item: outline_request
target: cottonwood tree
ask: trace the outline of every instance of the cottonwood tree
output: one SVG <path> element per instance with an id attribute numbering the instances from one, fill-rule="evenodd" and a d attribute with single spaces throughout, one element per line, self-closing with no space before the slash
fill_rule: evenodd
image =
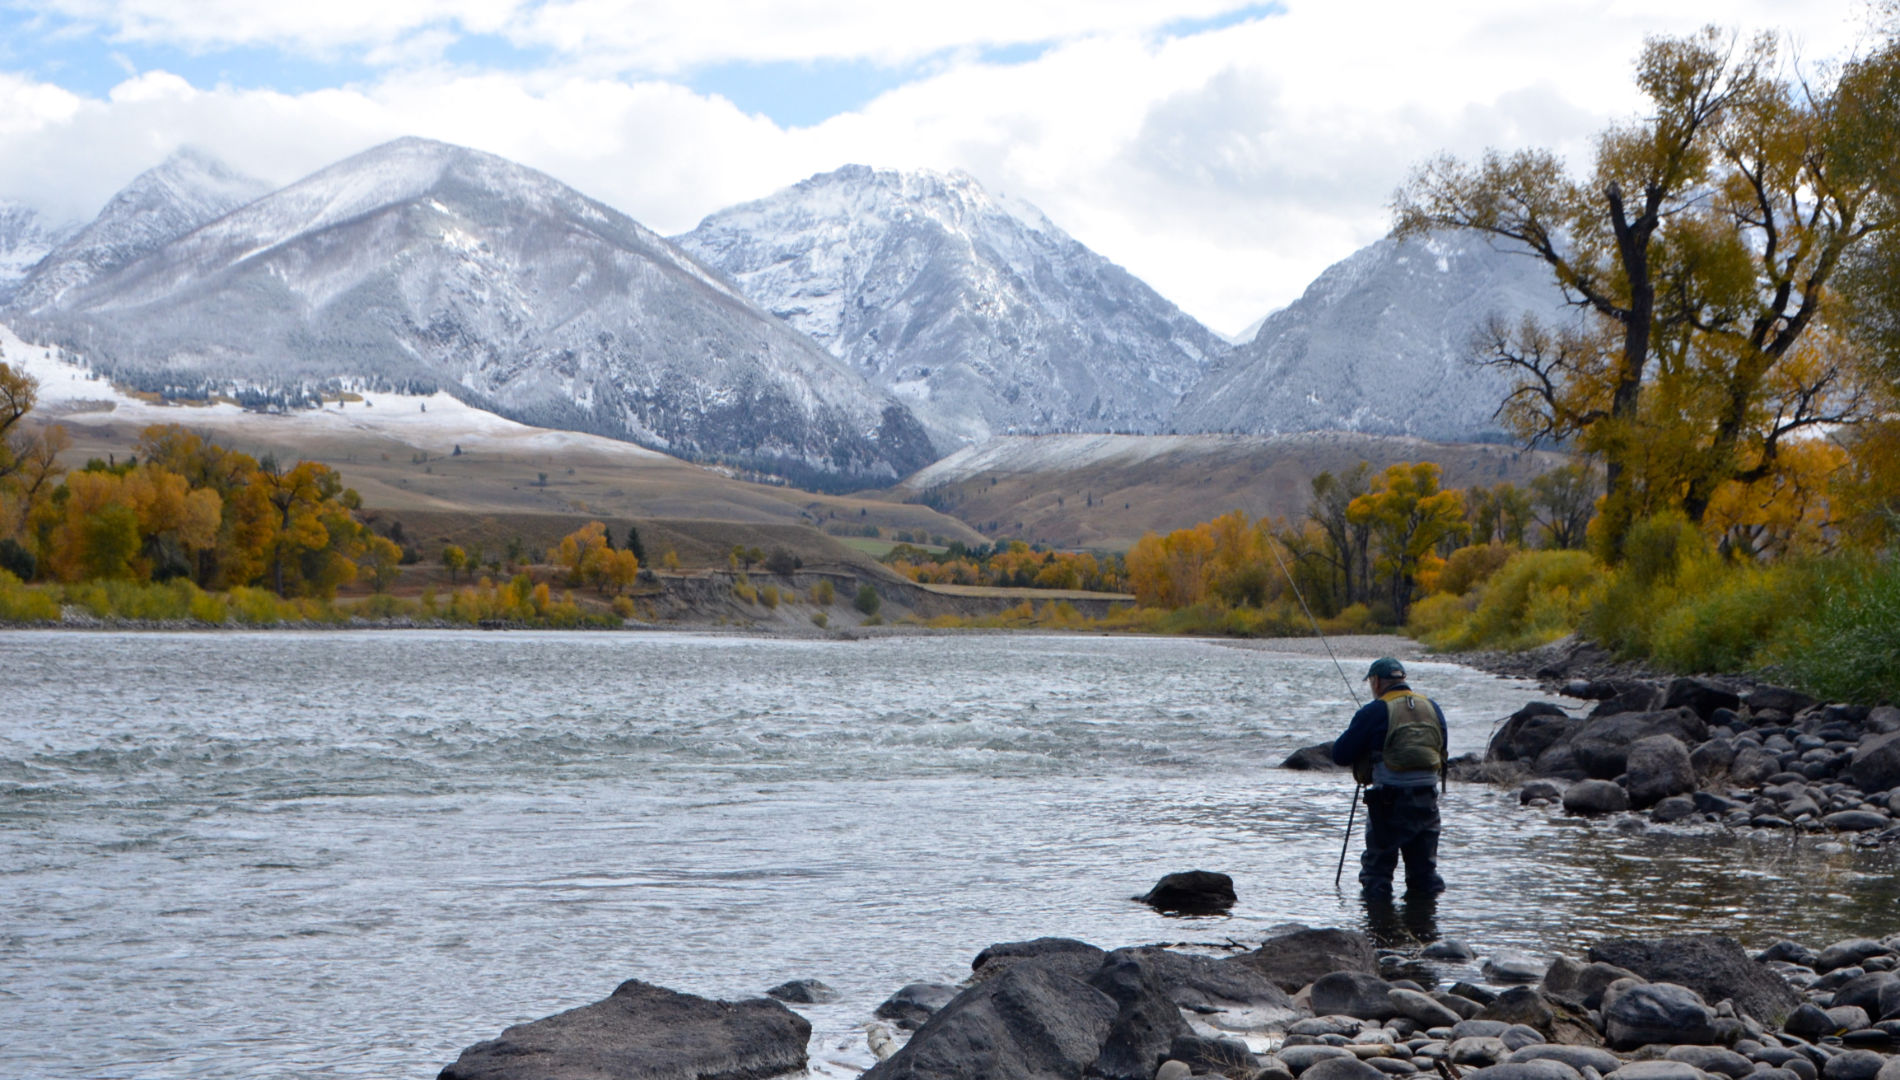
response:
<path id="1" fill-rule="evenodd" d="M 1435 553 L 1442 541 L 1468 533 L 1464 518 L 1464 496 L 1460 490 L 1440 488 L 1440 467 L 1432 462 L 1399 463 L 1387 468 L 1374 480 L 1370 491 L 1348 504 L 1349 521 L 1369 528 L 1378 553 L 1373 570 L 1383 579 L 1396 622 L 1403 623 L 1420 575 L 1442 561 Z"/>
<path id="2" fill-rule="evenodd" d="M 1743 42 L 1711 27 L 1692 36 L 1648 40 L 1635 72 L 1652 112 L 1602 133 L 1588 179 L 1573 179 L 1550 151 L 1491 152 L 1475 165 L 1444 156 L 1420 167 L 1396 196 L 1396 231 L 1411 236 L 1445 228 L 1475 231 L 1541 259 L 1581 317 L 1569 326 L 1492 320 L 1482 333 L 1482 361 L 1513 372 L 1516 384 L 1499 413 L 1526 441 L 1569 440 L 1604 463 L 1606 493 L 1594 527 L 1605 556 L 1616 558 L 1632 520 L 1674 508 L 1700 524 L 1726 484 L 1756 485 L 1781 470 L 1786 446 L 1819 428 L 1863 420 L 1869 408 L 1866 362 L 1833 295 L 1834 278 L 1861 248 L 1892 241 L 1900 127 L 1894 124 L 1897 54 L 1894 42 L 1841 66 L 1823 83 L 1785 74 L 1771 36 Z"/>

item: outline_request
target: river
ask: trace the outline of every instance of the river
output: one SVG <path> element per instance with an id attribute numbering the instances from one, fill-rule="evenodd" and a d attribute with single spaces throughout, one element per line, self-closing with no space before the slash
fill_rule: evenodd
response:
<path id="1" fill-rule="evenodd" d="M 464 1047 L 514 1023 L 594 1001 L 628 977 L 715 997 L 752 996 L 788 978 L 820 978 L 843 1000 L 812 1008 L 814 1072 L 847 1076 L 870 1063 L 859 1028 L 877 1002 L 908 981 L 960 979 L 981 946 L 1054 933 L 1102 944 L 1248 941 L 1285 922 L 1366 927 L 1364 906 L 1332 885 L 1350 794 L 1343 778 L 1273 769 L 1293 749 L 1332 737 L 1351 711 L 1347 687 L 1329 661 L 1192 640 L 1030 635 L 943 635 L 832 641 L 679 634 L 406 632 L 0 633 L 0 1077 L 431 1077 Z M 1479 949 L 1573 950 L 1610 933 L 1719 929 L 1756 946 L 1788 934 L 1819 943 L 1867 930 L 1890 932 L 1900 892 L 1892 853 L 1853 853 L 1803 836 L 1614 827 L 1519 807 L 1512 792 L 1455 784 L 1446 800 L 1443 863 L 1452 891 L 1382 935 L 1463 938 Z M 1447 664 L 1412 662 L 1413 683 L 1448 707 L 1454 752 L 1480 750 L 1497 720 L 1536 695 L 1534 687 Z M 1194 867 L 1232 874 L 1241 902 L 1228 918 L 1165 919 L 1128 900 L 1164 873 Z"/>

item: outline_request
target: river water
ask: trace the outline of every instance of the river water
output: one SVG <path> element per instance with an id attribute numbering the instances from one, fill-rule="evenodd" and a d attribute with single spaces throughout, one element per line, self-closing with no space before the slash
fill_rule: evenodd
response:
<path id="1" fill-rule="evenodd" d="M 1342 778 L 1272 769 L 1291 750 L 1332 736 L 1351 710 L 1331 662 L 1200 641 L 1027 635 L 902 637 L 846 642 L 685 634 L 406 632 L 381 633 L 0 633 L 0 1077 L 431 1077 L 463 1048 L 511 1024 L 600 999 L 628 977 L 714 997 L 751 996 L 788 978 L 819 978 L 844 994 L 838 1004 L 800 1008 L 814 1021 L 814 1072 L 847 1076 L 870 1063 L 859 1028 L 877 1002 L 907 981 L 960 979 L 981 946 L 1054 933 L 1106 945 L 1253 940 L 1282 922 L 1367 927 L 1368 911 L 1332 882 L 1350 796 Z M 1818 943 L 1900 923 L 1894 859 L 1789 836 L 1621 830 L 1518 807 L 1512 793 L 1456 784 L 1445 801 L 1447 896 L 1371 927 L 1394 941 L 1439 935 L 1549 955 L 1612 933 L 1720 929 L 1754 946 L 1788 934 Z M 1413 662 L 1413 683 L 1448 706 L 1454 753 L 1480 749 L 1497 719 L 1536 695 L 1534 688 L 1450 665 Z M 1164 873 L 1194 867 L 1231 873 L 1242 899 L 1231 918 L 1165 919 L 1128 900 Z"/>

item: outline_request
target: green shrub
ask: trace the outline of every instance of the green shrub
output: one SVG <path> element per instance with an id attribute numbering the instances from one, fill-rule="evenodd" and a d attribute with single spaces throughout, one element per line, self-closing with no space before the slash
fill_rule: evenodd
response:
<path id="1" fill-rule="evenodd" d="M 1610 574 L 1601 596 L 1581 623 L 1581 629 L 1593 640 L 1625 658 L 1652 656 L 1654 633 L 1664 614 L 1675 607 L 1682 597 L 1718 583 L 1722 569 L 1719 559 L 1685 518 L 1674 512 L 1639 521 L 1631 528 L 1624 546 L 1625 562 Z"/>
<path id="2" fill-rule="evenodd" d="M 0 621 L 13 622 L 29 622 L 58 621 L 61 613 L 59 600 L 48 591 L 24 585 L 19 577 L 7 570 L 0 569 Z"/>
<path id="3" fill-rule="evenodd" d="M 1893 699 L 1900 680 L 1900 555 L 1890 554 L 1880 559 L 1836 559 L 1810 567 L 1807 584 L 1813 596 L 1802 616 L 1788 620 L 1762 655 L 1774 674 L 1823 699 L 1867 703 Z"/>
<path id="4" fill-rule="evenodd" d="M 873 586 L 865 582 L 858 588 L 854 601 L 854 607 L 867 616 L 876 616 L 881 607 L 881 598 Z"/>
<path id="5" fill-rule="evenodd" d="M 772 585 L 768 585 L 760 589 L 758 595 L 759 601 L 768 609 L 776 609 L 780 599 L 780 593 L 777 587 Z"/>
<path id="6" fill-rule="evenodd" d="M 1589 612 L 1600 585 L 1601 571 L 1593 556 L 1580 550 L 1519 551 L 1485 584 L 1471 613 L 1459 626 L 1449 627 L 1432 640 L 1433 647 L 1458 649 L 1526 649 L 1552 641 L 1574 631 Z M 1432 610 L 1427 614 L 1442 618 L 1443 610 Z"/>
<path id="7" fill-rule="evenodd" d="M 1679 591 L 1675 605 L 1656 613 L 1650 636 L 1649 656 L 1657 665 L 1676 672 L 1737 672 L 1760 666 L 1756 654 L 1798 605 L 1790 594 L 1790 572 L 1746 564 L 1703 576 L 1699 589 Z"/>
<path id="8" fill-rule="evenodd" d="M 811 619 L 812 623 L 819 628 L 823 629 L 828 627 L 828 614 L 822 611 L 812 612 Z"/>

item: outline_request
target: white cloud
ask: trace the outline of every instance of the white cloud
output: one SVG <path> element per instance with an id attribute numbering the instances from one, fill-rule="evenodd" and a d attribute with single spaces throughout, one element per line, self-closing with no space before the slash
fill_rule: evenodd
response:
<path id="1" fill-rule="evenodd" d="M 1233 331 L 1293 298 L 1326 266 L 1385 232 L 1388 196 L 1415 162 L 1442 149 L 1470 156 L 1489 146 L 1546 145 L 1584 161 L 1593 132 L 1640 107 L 1628 75 L 1644 34 L 1690 32 L 1705 18 L 1685 0 L 1632 5 L 1608 0 L 1564 0 L 1532 9 L 1504 0 L 1377 6 L 1296 1 L 1288 13 L 1186 38 L 1159 38 L 1134 3 L 969 4 L 915 32 L 880 14 L 890 4 L 634 4 L 613 0 L 565 0 L 530 10 L 499 0 L 486 7 L 457 8 L 464 25 L 486 19 L 573 49 L 634 50 L 669 41 L 682 57 L 714 56 L 718 28 L 730 31 L 729 55 L 907 56 L 984 31 L 934 24 L 995 22 L 1023 41 L 1045 33 L 1065 40 L 1033 61 L 1010 66 L 951 59 L 932 75 L 810 128 L 790 130 L 670 82 L 599 74 L 588 62 L 528 73 L 471 73 L 421 66 L 367 84 L 300 94 L 190 86 L 160 71 L 133 77 L 100 101 L 17 77 L 0 76 L 0 192 L 67 215 L 89 214 L 116 188 L 179 143 L 196 143 L 265 178 L 284 182 L 389 137 L 414 133 L 490 150 L 544 170 L 664 232 L 685 231 L 708 212 L 847 162 L 969 170 L 987 184 L 1036 203 L 1080 240 L 1125 266 L 1213 327 Z M 1803 54 L 1811 59 L 1843 52 L 1857 27 L 1857 0 L 1828 0 L 1803 8 Z M 379 25 L 393 42 L 450 9 L 427 0 L 393 0 Z M 1742 28 L 1773 27 L 1783 11 L 1749 0 L 1727 13 Z M 137 0 L 145 33 L 184 7 Z M 243 33 L 293 33 L 297 18 L 287 15 Z M 804 17 L 813 35 L 771 37 Z M 573 36 L 592 18 L 595 36 Z"/>

